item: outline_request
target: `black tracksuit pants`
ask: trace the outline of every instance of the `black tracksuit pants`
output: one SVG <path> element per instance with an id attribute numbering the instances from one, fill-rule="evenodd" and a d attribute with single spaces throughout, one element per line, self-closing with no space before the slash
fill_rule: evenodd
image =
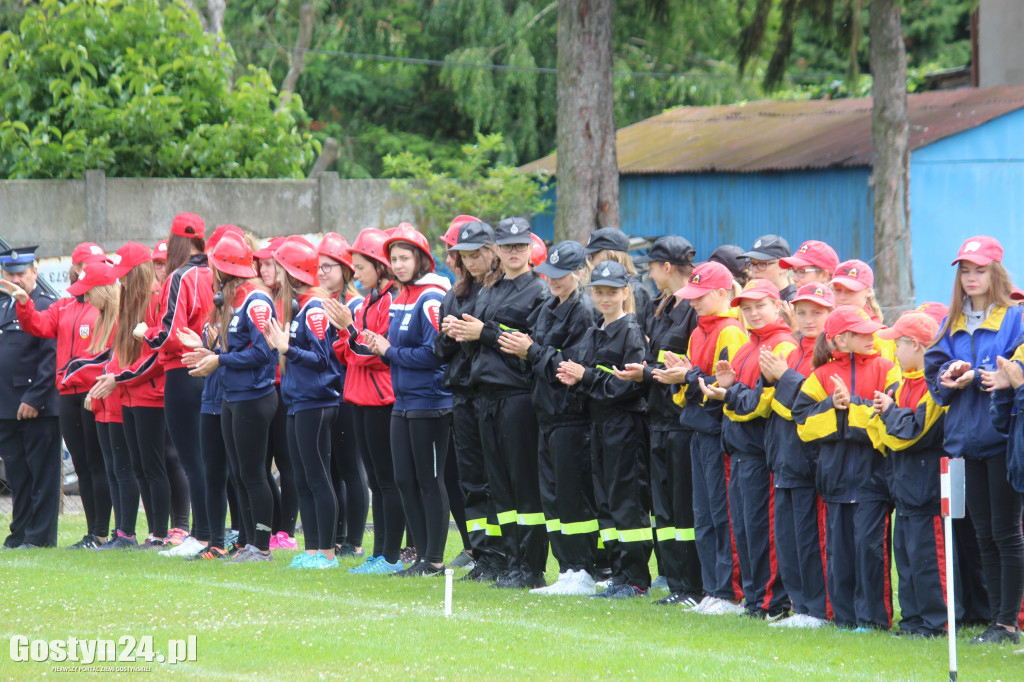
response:
<path id="1" fill-rule="evenodd" d="M 221 416 L 203 413 L 200 417 L 200 438 L 206 482 L 206 508 L 211 529 L 209 542 L 211 546 L 224 549 L 225 541 L 224 532 L 228 501 L 227 485 L 229 474 L 227 455 L 221 423 Z"/>
<path id="2" fill-rule="evenodd" d="M 781 579 L 791 600 L 793 612 L 825 620 L 832 617 L 826 589 L 826 571 L 824 543 L 825 535 L 826 508 L 814 488 L 809 486 L 796 488 L 774 488 L 775 516 L 774 526 L 776 551 Z"/>
<path id="3" fill-rule="evenodd" d="M 335 420 L 337 407 L 303 410 L 287 417 L 287 433 L 292 463 L 297 463 L 300 474 L 297 478 L 301 514 L 303 519 L 303 532 L 306 549 L 334 550 L 338 515 L 337 498 L 331 479 L 331 426 Z"/>
<path id="4" fill-rule="evenodd" d="M 890 507 L 888 501 L 865 501 L 854 503 L 828 503 L 826 541 L 828 573 L 828 591 L 836 625 L 842 627 L 865 627 L 888 630 L 891 626 L 892 612 Z"/>
<path id="5" fill-rule="evenodd" d="M 132 465 L 130 453 L 126 442 L 122 422 L 102 423 L 96 422 L 98 440 L 106 463 L 106 469 L 110 482 L 110 495 L 114 513 L 116 529 L 129 536 L 135 536 L 140 496 L 139 483 Z"/>
<path id="6" fill-rule="evenodd" d="M 730 513 L 746 608 L 751 613 L 760 610 L 774 613 L 789 610 L 790 601 L 780 578 L 774 535 L 775 517 L 774 489 L 765 454 L 746 455 L 733 452 L 730 457 L 729 497 Z"/>
<path id="7" fill-rule="evenodd" d="M 154 537 L 162 539 L 167 536 L 170 513 L 170 487 L 164 457 L 164 435 L 166 431 L 163 407 L 123 407 L 122 415 L 125 438 L 140 485 L 145 490 L 142 494 L 146 511 L 149 531 Z"/>
<path id="8" fill-rule="evenodd" d="M 613 583 L 626 584 L 645 590 L 651 586 L 649 563 L 654 544 L 650 515 L 650 495 L 647 477 L 649 449 L 644 414 L 619 410 L 598 408 L 591 412 L 591 441 L 592 465 L 606 495 L 606 508 L 601 514 L 614 524 L 614 540 L 608 529 L 603 529 L 604 543 L 610 557 Z"/>
<path id="9" fill-rule="evenodd" d="M 287 428 L 287 410 L 280 393 L 280 386 L 275 389 L 278 400 L 278 406 L 271 424 L 265 463 L 266 478 L 271 492 L 273 504 L 272 533 L 284 532 L 291 536 L 295 535 L 299 506 L 297 476 L 297 464 L 292 457 L 288 441 Z M 280 480 L 279 485 L 272 472 L 272 466 L 276 462 Z"/>
<path id="10" fill-rule="evenodd" d="M 697 549 L 700 559 L 703 588 L 706 593 L 716 598 L 734 600 L 742 597 L 730 523 L 727 486 L 727 457 L 723 451 L 720 434 L 693 432 L 691 443 L 691 457 L 693 480 L 694 529 Z"/>
<path id="11" fill-rule="evenodd" d="M 21 420 L 13 419 L 0 419 L 0 453 L 4 462 L 7 480 L 12 490 L 12 517 L 9 534 L 4 543 L 8 547 L 30 544 L 42 547 L 54 547 L 57 541 L 57 529 L 61 492 L 61 454 L 59 419 L 54 416 Z"/>
<path id="12" fill-rule="evenodd" d="M 393 411 L 391 422 L 391 442 L 396 484 L 399 489 L 407 523 L 418 557 L 434 564 L 443 563 L 450 511 L 445 482 L 445 462 L 447 457 L 451 418 L 450 411 L 434 416 L 409 416 L 409 412 Z"/>
<path id="13" fill-rule="evenodd" d="M 222 403 L 221 426 L 227 454 L 239 476 L 241 485 L 238 491 L 244 518 L 248 516 L 246 532 L 249 543 L 261 550 L 268 551 L 273 513 L 273 500 L 267 480 L 265 466 L 269 428 L 277 408 L 277 393 L 273 392 L 260 398 L 230 402 L 226 400 Z"/>
<path id="14" fill-rule="evenodd" d="M 78 478 L 80 496 L 87 525 L 87 532 L 97 537 L 106 537 L 109 533 L 112 506 L 111 493 L 112 484 L 108 480 L 103 453 L 99 443 L 94 414 L 84 407 L 85 393 L 59 395 L 58 402 L 60 430 Z"/>
<path id="15" fill-rule="evenodd" d="M 164 401 L 166 425 L 188 482 L 189 497 L 192 513 L 191 535 L 201 542 L 210 541 L 210 522 L 208 518 L 206 488 L 206 477 L 200 439 L 200 412 L 204 382 L 203 378 L 190 376 L 188 368 L 178 368 L 166 371 L 165 380 Z"/>
<path id="16" fill-rule="evenodd" d="M 934 636 L 946 634 L 947 616 L 944 532 L 943 518 L 939 515 L 916 514 L 912 515 L 897 515 L 893 535 L 893 554 L 899 577 L 898 592 L 901 613 L 900 632 Z M 956 604 L 957 623 L 962 620 L 962 609 Z M 959 594 L 959 582 L 954 577 L 957 602 Z M 955 574 L 955 552 L 954 548 L 954 570 Z"/>
<path id="17" fill-rule="evenodd" d="M 501 544 L 508 559 L 508 570 L 541 575 L 545 570 L 548 550 L 545 521 L 540 498 L 537 449 L 539 428 L 529 393 L 523 392 L 512 393 L 494 393 L 482 395 L 477 400 L 477 416 L 488 482 L 498 523 L 501 529 Z"/>
<path id="18" fill-rule="evenodd" d="M 499 567 L 505 567 L 504 550 L 500 541 L 500 527 L 497 523 L 489 487 L 479 421 L 477 414 L 479 407 L 477 398 L 454 392 L 452 421 L 458 472 L 465 501 L 466 523 L 470 547 L 477 562 L 487 557 Z"/>
<path id="19" fill-rule="evenodd" d="M 574 422 L 555 423 L 542 421 L 540 425 L 539 454 L 539 472 L 541 501 L 544 512 L 551 551 L 558 563 L 559 572 L 583 570 L 592 573 L 594 569 L 599 528 L 593 493 L 593 475 L 590 453 L 590 426 L 584 419 Z"/>
<path id="20" fill-rule="evenodd" d="M 656 525 L 655 543 L 659 553 L 659 565 L 671 591 L 698 596 L 703 594 L 700 559 L 695 542 L 692 470 L 690 447 L 692 432 L 674 428 L 660 428 L 653 426 L 650 432 L 650 477 L 653 513 Z"/>
<path id="21" fill-rule="evenodd" d="M 369 495 L 365 470 L 355 443 L 352 421 L 352 409 L 350 403 L 340 402 L 331 432 L 331 469 L 332 481 L 337 500 L 338 520 L 335 536 L 335 544 L 339 545 L 346 542 L 355 547 L 362 547 L 369 507 Z"/>
<path id="22" fill-rule="evenodd" d="M 391 451 L 391 421 L 392 405 L 376 406 L 352 405 L 354 439 L 365 468 L 371 495 L 373 514 L 373 550 L 371 556 L 383 556 L 390 564 L 399 560 L 400 545 L 405 529 L 405 518 L 400 494 L 396 485 L 394 467 Z"/>

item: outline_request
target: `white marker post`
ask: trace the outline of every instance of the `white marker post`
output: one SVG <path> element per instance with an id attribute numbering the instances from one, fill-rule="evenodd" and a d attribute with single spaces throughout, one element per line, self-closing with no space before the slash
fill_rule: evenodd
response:
<path id="1" fill-rule="evenodd" d="M 444 613 L 446 617 L 451 617 L 452 612 L 453 577 L 454 573 L 453 569 L 445 569 L 445 588 Z"/>
<path id="2" fill-rule="evenodd" d="M 940 468 L 941 511 L 944 521 L 944 532 L 946 588 L 949 654 L 949 682 L 957 682 L 957 667 L 954 584 L 952 518 L 965 518 L 965 477 L 964 460 L 942 457 Z"/>

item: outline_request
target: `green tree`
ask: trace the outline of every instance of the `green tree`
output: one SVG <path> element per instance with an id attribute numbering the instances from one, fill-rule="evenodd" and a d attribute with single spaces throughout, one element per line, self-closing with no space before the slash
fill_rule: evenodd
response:
<path id="1" fill-rule="evenodd" d="M 238 75 L 233 50 L 214 36 L 203 33 L 197 14 L 182 0 L 79 0 L 72 2 L 46 0 L 27 9 L 17 31 L 0 33 L 0 178 L 79 178 L 86 169 L 100 169 L 115 177 L 303 177 L 319 151 L 319 143 L 299 127 L 305 116 L 299 96 L 282 101 L 265 70 L 250 66 Z"/>
<path id="2" fill-rule="evenodd" d="M 506 148 L 501 134 L 478 135 L 476 144 L 463 144 L 458 157 L 438 161 L 419 154 L 404 152 L 383 157 L 385 173 L 394 178 L 392 188 L 409 198 L 416 212 L 417 226 L 433 236 L 443 233 L 454 216 L 464 214 L 473 215 L 493 225 L 503 217 L 536 215 L 546 212 L 551 203 L 542 197 L 547 190 L 546 179 L 521 173 L 514 167 L 494 162 Z"/>

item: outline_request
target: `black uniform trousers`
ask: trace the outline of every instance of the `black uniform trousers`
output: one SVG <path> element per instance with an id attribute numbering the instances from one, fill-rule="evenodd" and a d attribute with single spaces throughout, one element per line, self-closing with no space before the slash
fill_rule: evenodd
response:
<path id="1" fill-rule="evenodd" d="M 775 517 L 774 490 L 765 455 L 761 454 L 744 454 L 733 452 L 730 457 L 730 471 L 728 491 L 730 514 L 746 609 L 751 612 L 788 610 L 789 599 L 780 577 L 774 535 Z"/>
<path id="2" fill-rule="evenodd" d="M 899 578 L 898 594 L 901 613 L 900 632 L 930 636 L 946 634 L 947 616 L 944 532 L 942 516 L 916 513 L 916 515 L 897 515 L 893 535 L 893 552 Z M 960 589 L 959 581 L 955 579 L 955 595 L 958 600 Z M 958 623 L 963 614 L 958 602 L 956 608 Z M 954 570 L 956 552 L 954 548 Z"/>
<path id="3" fill-rule="evenodd" d="M 539 427 L 529 393 L 524 392 L 482 394 L 477 401 L 477 416 L 488 482 L 501 535 L 500 543 L 508 559 L 508 570 L 533 574 L 545 572 L 548 549 L 545 521 L 540 499 L 537 446 Z"/>
<path id="4" fill-rule="evenodd" d="M 593 476 L 590 453 L 590 425 L 586 420 L 561 423 L 541 422 L 539 444 L 539 470 L 540 492 L 551 550 L 558 562 L 559 572 L 585 570 L 589 573 L 593 572 L 598 536 L 598 526 L 593 493 Z"/>
<path id="5" fill-rule="evenodd" d="M 694 528 L 696 545 L 700 560 L 703 588 L 706 593 L 716 598 L 734 600 L 743 597 L 738 577 L 738 566 L 735 558 L 728 502 L 726 456 L 723 451 L 720 434 L 693 432 L 691 443 L 691 455 L 693 486 Z"/>
<path id="6" fill-rule="evenodd" d="M 38 417 L 31 419 L 0 419 L 0 453 L 4 462 L 7 480 L 12 490 L 13 504 L 10 533 L 3 544 L 8 547 L 30 544 L 42 547 L 54 547 L 57 542 L 57 529 L 61 492 L 61 445 L 59 419 L 56 415 L 51 417 Z"/>
<path id="7" fill-rule="evenodd" d="M 697 596 L 703 593 L 700 561 L 695 541 L 691 450 L 692 432 L 676 428 L 665 429 L 652 426 L 650 433 L 650 480 L 655 527 L 655 544 L 659 553 L 659 566 L 671 592 L 683 592 Z"/>
<path id="8" fill-rule="evenodd" d="M 592 466 L 605 494 L 603 501 L 605 508 L 598 514 L 614 523 L 614 540 L 608 528 L 602 528 L 602 536 L 611 561 L 612 580 L 616 584 L 626 584 L 642 589 L 649 589 L 651 581 L 649 562 L 653 547 L 650 512 L 650 495 L 647 477 L 648 465 L 648 441 L 644 414 L 617 410 L 600 410 L 592 413 L 591 438 Z"/>
<path id="9" fill-rule="evenodd" d="M 483 448 L 481 444 L 481 429 L 477 414 L 478 408 L 477 399 L 458 393 L 453 393 L 452 423 L 459 478 L 465 498 L 465 512 L 469 543 L 476 561 L 486 560 L 494 563 L 495 567 L 500 569 L 505 567 L 506 559 L 500 539 L 501 529 L 497 522 L 489 487 Z"/>
<path id="10" fill-rule="evenodd" d="M 824 505 L 813 486 L 792 488 L 774 488 L 775 513 L 774 536 L 780 576 L 790 599 L 794 613 L 807 615 L 824 620 L 832 617 L 826 589 L 826 570 L 824 545 L 826 512 Z"/>
<path id="11" fill-rule="evenodd" d="M 828 503 L 826 544 L 828 572 L 828 591 L 836 626 L 890 629 L 892 614 L 890 506 L 887 501 L 865 501 L 854 503 Z"/>

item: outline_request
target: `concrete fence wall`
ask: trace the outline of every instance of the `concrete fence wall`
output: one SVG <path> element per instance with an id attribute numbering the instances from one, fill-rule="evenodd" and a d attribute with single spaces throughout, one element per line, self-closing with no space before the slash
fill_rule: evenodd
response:
<path id="1" fill-rule="evenodd" d="M 103 171 L 88 171 L 81 180 L 0 180 L 0 236 L 13 245 L 40 244 L 39 257 L 46 258 L 68 255 L 77 243 L 92 240 L 112 252 L 127 240 L 151 245 L 168 235 L 173 216 L 180 212 L 194 212 L 204 219 L 209 233 L 217 224 L 236 224 L 262 237 L 335 231 L 351 240 L 364 226 L 389 227 L 405 220 L 414 221 L 414 213 L 408 201 L 391 190 L 389 180 L 341 180 L 336 173 L 323 173 L 309 180 L 272 179 L 260 180 L 107 178 Z"/>

